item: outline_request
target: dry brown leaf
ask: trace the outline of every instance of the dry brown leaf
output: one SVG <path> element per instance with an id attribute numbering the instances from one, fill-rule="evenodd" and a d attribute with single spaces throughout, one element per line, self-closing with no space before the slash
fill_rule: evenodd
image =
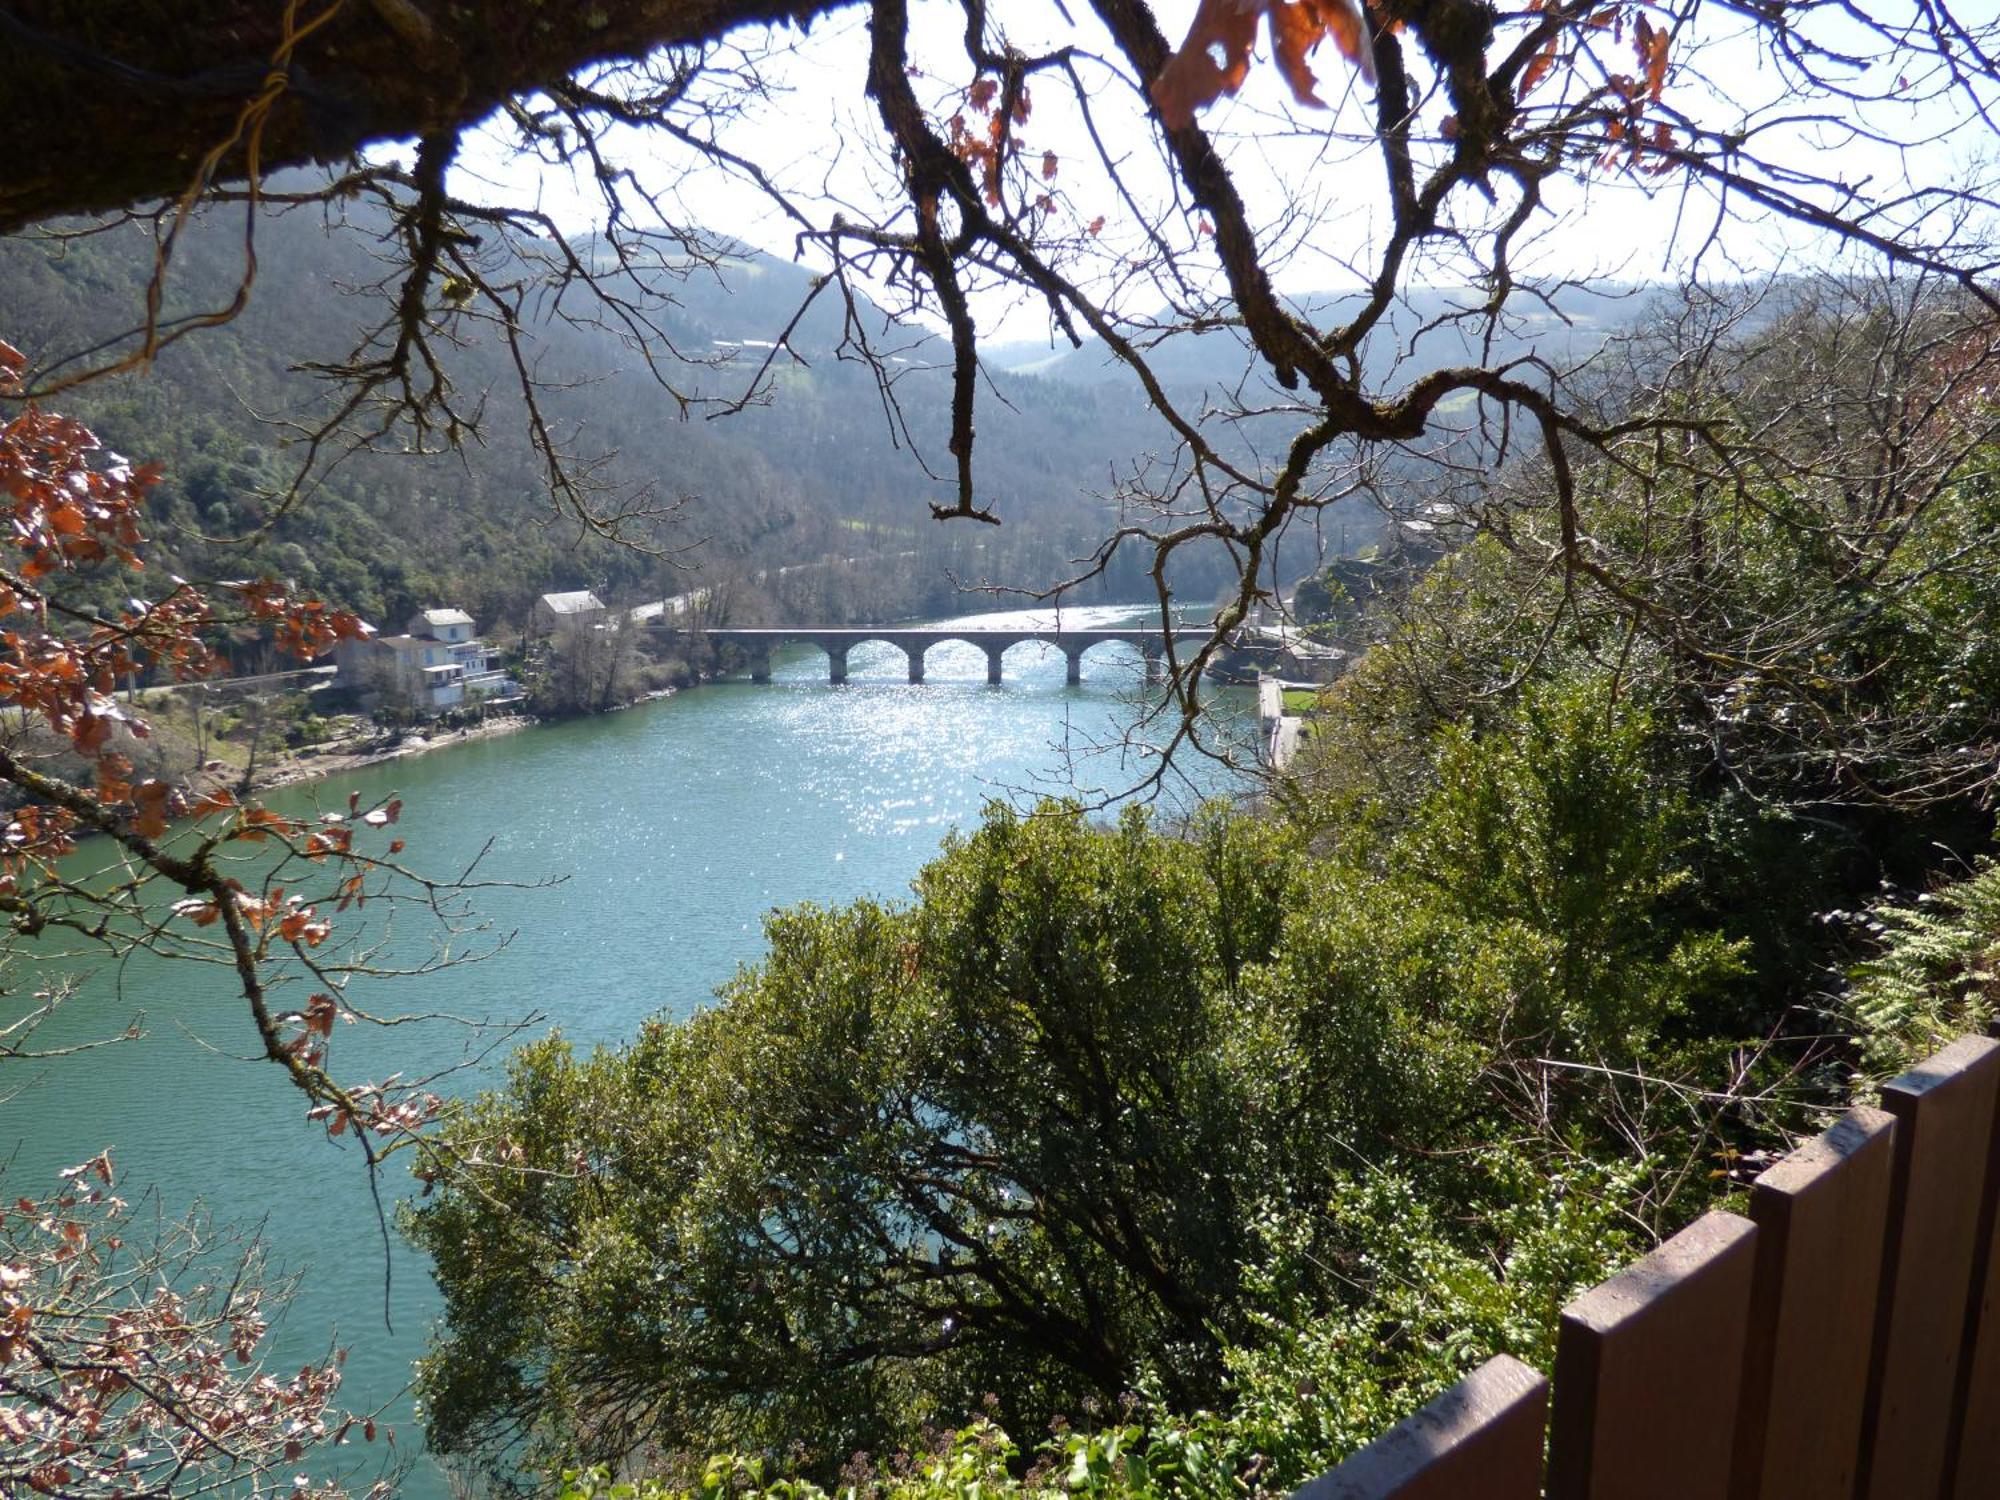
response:
<path id="1" fill-rule="evenodd" d="M 1550 72 L 1556 60 L 1556 39 L 1551 38 L 1549 42 L 1537 52 L 1524 71 L 1517 89 L 1517 100 L 1525 100 Z"/>
<path id="2" fill-rule="evenodd" d="M 1235 95 L 1247 76 L 1259 15 L 1268 19 L 1275 63 L 1300 104 L 1324 108 L 1308 58 L 1317 46 L 1328 38 L 1371 84 L 1375 81 L 1374 59 L 1367 24 L 1357 0 L 1203 0 L 1182 45 L 1154 80 L 1151 93 L 1167 127 L 1177 129 L 1191 124 L 1196 111 L 1224 95 Z"/>
<path id="3" fill-rule="evenodd" d="M 1162 118 L 1170 130 L 1191 126 L 1196 111 L 1224 94 L 1236 94 L 1247 74 L 1261 6 L 1257 0 L 1202 0 L 1183 44 L 1155 77 L 1151 91 Z"/>
<path id="4" fill-rule="evenodd" d="M 1371 86 L 1376 82 L 1375 61 L 1366 18 L 1357 0 L 1318 0 L 1318 7 L 1324 27 L 1345 59 L 1356 68 Z"/>

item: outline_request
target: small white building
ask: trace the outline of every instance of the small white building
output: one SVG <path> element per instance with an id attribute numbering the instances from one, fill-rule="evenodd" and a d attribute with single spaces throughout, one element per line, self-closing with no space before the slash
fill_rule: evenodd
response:
<path id="1" fill-rule="evenodd" d="M 421 712 L 436 713 L 476 700 L 518 696 L 518 686 L 493 664 L 486 644 L 475 636 L 472 616 L 454 608 L 418 610 L 410 619 L 405 634 L 344 641 L 336 648 L 337 686 L 353 689 L 377 703 L 385 692 L 404 697 Z"/>
<path id="2" fill-rule="evenodd" d="M 538 598 L 531 613 L 534 632 L 539 635 L 589 628 L 605 623 L 608 615 L 607 606 L 590 590 L 545 594 Z"/>

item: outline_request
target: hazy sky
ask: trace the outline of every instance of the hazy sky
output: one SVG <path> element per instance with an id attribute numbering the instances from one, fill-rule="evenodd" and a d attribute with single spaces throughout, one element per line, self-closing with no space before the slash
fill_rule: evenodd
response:
<path id="1" fill-rule="evenodd" d="M 1295 293 L 1355 286 L 1384 225 L 1382 175 L 1372 142 L 1368 87 L 1329 45 L 1314 58 L 1327 111 L 1294 105 L 1262 42 L 1244 94 L 1203 114 L 1274 252 L 1280 287 Z M 1771 148 L 1881 197 L 1972 173 L 1985 128 L 1950 130 L 1952 112 L 1924 99 L 1928 81 L 1918 73 L 1900 99 L 1862 120 L 1837 110 L 1815 119 L 1785 100 L 1780 77 L 1726 20 L 1704 21 L 1677 36 L 1670 100 L 1690 114 L 1725 127 L 1769 123 Z M 768 169 L 818 223 L 892 200 L 894 186 L 872 104 L 865 96 L 866 10 L 857 8 L 818 23 L 809 34 L 775 32 L 780 53 L 758 65 L 776 93 L 721 132 L 722 144 Z M 1609 281 L 1652 279 L 1679 273 L 1717 219 L 1713 199 L 1680 183 L 1609 170 L 1559 184 L 1515 261 L 1519 269 Z M 1164 289 L 1132 279 L 1128 258 L 1144 245 L 1139 224 L 1096 162 L 1076 103 L 1052 78 L 1035 89 L 1035 112 L 1020 135 L 1033 162 L 1047 149 L 1059 156 L 1057 221 L 1077 231 L 1101 214 L 1106 225 L 1072 264 L 1075 274 L 1134 314 L 1161 307 Z M 669 213 L 791 259 L 795 226 L 747 181 L 713 167 L 686 173 L 684 149 L 628 129 L 611 138 L 621 161 L 662 194 Z M 460 187 L 491 196 L 535 200 L 576 233 L 602 219 L 597 194 L 570 172 L 516 156 L 496 129 L 471 145 L 462 161 Z M 1141 100 L 1110 68 L 1084 62 L 1093 119 L 1107 152 L 1126 164 L 1127 184 L 1150 215 L 1168 198 Z M 911 48 L 920 98 L 950 106 L 972 80 L 958 41 L 964 18 L 957 4 L 918 0 Z M 1826 252 L 1795 225 L 1755 217 L 1732 221 L 1708 248 L 1703 273 L 1720 279 Z M 1049 0 L 1014 0 L 993 6 L 1011 42 L 1030 54 L 1065 42 L 1104 57 L 1112 50 L 1085 8 L 1073 5 L 1074 27 Z M 1047 336 L 1047 317 L 1031 300 L 988 290 L 974 304 L 983 331 L 1020 339 Z M 1447 244 L 1426 254 L 1404 279 L 1414 284 L 1466 285 L 1478 266 Z M 1159 221 L 1198 272 L 1207 264 L 1196 215 L 1170 212 Z M 1462 189 L 1454 205 L 1470 228 L 1513 206 L 1503 180 L 1497 207 Z M 1908 64 L 1877 50 L 1853 78 L 1887 85 Z M 1195 0 L 1161 0 L 1157 10 L 1169 36 L 1184 34 Z M 1915 150 L 1897 151 L 1858 138 L 1862 125 L 1907 138 L 1934 137 Z M 1448 106 L 1432 99 L 1419 112 L 1420 125 L 1436 130 Z M 1555 103 L 1561 71 L 1535 96 L 1529 106 Z M 761 51 L 762 32 L 741 39 Z"/>

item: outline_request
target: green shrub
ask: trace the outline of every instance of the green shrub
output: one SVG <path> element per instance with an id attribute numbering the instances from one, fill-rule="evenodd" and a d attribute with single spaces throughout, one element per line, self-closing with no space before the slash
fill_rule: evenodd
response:
<path id="1" fill-rule="evenodd" d="M 2000 864 L 1981 858 L 1967 876 L 1909 902 L 1882 902 L 1865 914 L 1866 930 L 1877 946 L 1873 954 L 1855 967 L 1842 1009 L 1856 1039 L 1862 1091 L 1904 1070 L 1959 1035 L 1991 1030 L 2000 1001 Z"/>

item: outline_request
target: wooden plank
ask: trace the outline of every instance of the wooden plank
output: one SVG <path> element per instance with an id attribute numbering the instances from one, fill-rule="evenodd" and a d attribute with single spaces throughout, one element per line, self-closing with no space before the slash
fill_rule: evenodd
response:
<path id="1" fill-rule="evenodd" d="M 1757 1254 L 1731 1485 L 1733 1500 L 1822 1500 L 1854 1494 L 1893 1163 L 1894 1118 L 1883 1110 L 1857 1109 L 1761 1175 L 1752 1186 L 1748 1215 L 1758 1227 Z"/>
<path id="2" fill-rule="evenodd" d="M 1537 1500 L 1541 1493 L 1542 1443 L 1548 1384 L 1535 1370 L 1508 1356 L 1496 1356 L 1333 1470 L 1296 1491 L 1293 1500 L 1497 1500 Z"/>
<path id="3" fill-rule="evenodd" d="M 1867 1500 L 1926 1500 L 1940 1494 L 1945 1481 L 1981 1210 L 2000 1078 L 2000 1043 L 1967 1036 L 1884 1087 L 1881 1104 L 1896 1120 L 1892 1185 L 1861 1455 L 1861 1495 Z"/>
<path id="4" fill-rule="evenodd" d="M 1627 1269 L 1578 1298 L 1563 1312 L 1555 1371 L 1548 1500 L 1724 1500 L 1728 1492 L 1757 1234 L 1751 1221 L 1733 1214 L 1712 1212 Z"/>
<path id="5" fill-rule="evenodd" d="M 1975 1260 L 1974 1284 L 1978 1293 L 1969 1312 L 1966 1337 L 1969 1352 L 1961 1370 L 1949 1491 L 1954 1500 L 1987 1500 L 2000 1493 L 2000 1102 L 1996 1102 L 1994 1132 L 1990 1139 L 1986 1181 Z"/>

